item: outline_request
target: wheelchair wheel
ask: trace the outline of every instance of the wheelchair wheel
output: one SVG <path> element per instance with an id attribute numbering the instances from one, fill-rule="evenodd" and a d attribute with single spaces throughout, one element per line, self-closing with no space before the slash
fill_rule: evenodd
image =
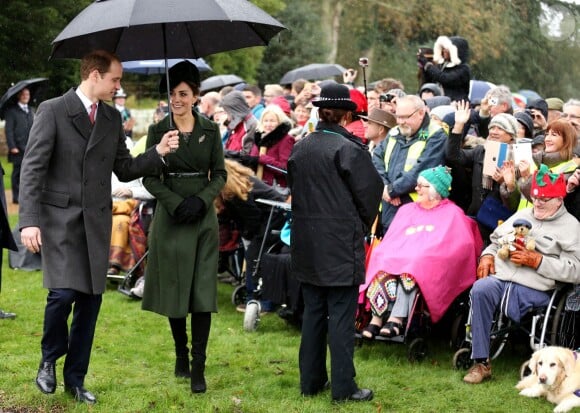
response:
<path id="1" fill-rule="evenodd" d="M 490 339 L 490 347 L 489 351 L 490 359 L 493 360 L 497 358 L 500 355 L 508 340 L 510 328 L 512 323 L 510 319 L 500 314 L 499 314 L 492 327 L 492 331 Z"/>
<path id="2" fill-rule="evenodd" d="M 473 364 L 473 360 L 471 360 L 471 349 L 464 347 L 457 350 L 453 356 L 453 366 L 458 370 L 467 370 Z"/>
<path id="3" fill-rule="evenodd" d="M 567 295 L 563 293 L 555 310 L 552 318 L 552 322 L 550 340 L 550 344 L 554 346 L 561 346 L 568 347 L 566 340 L 566 334 L 561 333 L 566 331 L 565 324 L 565 314 L 564 307 L 566 303 Z"/>
<path id="4" fill-rule="evenodd" d="M 466 333 L 467 329 L 466 325 L 468 318 L 468 314 L 464 313 L 455 316 L 455 317 L 451 326 L 451 332 L 450 347 L 455 350 L 460 349 L 464 343 L 466 338 Z"/>
<path id="5" fill-rule="evenodd" d="M 231 301 L 234 306 L 238 306 L 238 305 L 246 303 L 247 292 L 246 285 L 244 284 L 236 287 L 232 293 Z"/>
<path id="6" fill-rule="evenodd" d="M 529 367 L 529 360 L 523 363 L 520 368 L 520 379 L 523 379 L 531 374 L 531 370 Z"/>
<path id="7" fill-rule="evenodd" d="M 416 338 L 409 344 L 408 354 L 408 358 L 410 362 L 419 362 L 424 360 L 427 354 L 428 349 L 426 341 L 422 338 Z"/>
<path id="8" fill-rule="evenodd" d="M 243 325 L 245 331 L 254 331 L 257 329 L 260 319 L 259 320 L 260 310 L 260 305 L 258 301 L 252 300 L 246 304 L 246 310 L 244 314 L 244 318 Z"/>

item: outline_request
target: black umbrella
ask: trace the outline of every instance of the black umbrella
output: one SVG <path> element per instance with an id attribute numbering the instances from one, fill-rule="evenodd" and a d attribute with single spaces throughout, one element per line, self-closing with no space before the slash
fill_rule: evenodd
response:
<path id="1" fill-rule="evenodd" d="M 123 70 L 125 72 L 147 75 L 164 74 L 165 72 L 165 59 L 158 59 L 156 60 L 146 60 L 126 61 L 122 62 Z M 168 59 L 168 66 L 170 67 L 184 60 L 187 60 L 196 66 L 200 72 L 211 71 L 211 68 L 202 57 L 197 59 Z"/>
<path id="2" fill-rule="evenodd" d="M 223 75 L 218 75 L 210 77 L 202 81 L 200 87 L 200 91 L 204 92 L 210 90 L 219 89 L 226 86 L 235 85 L 239 84 L 244 82 L 244 80 L 238 76 L 231 74 L 227 74 Z"/>
<path id="3" fill-rule="evenodd" d="M 31 96 L 29 101 L 35 103 L 43 90 L 40 89 L 47 83 L 48 78 L 32 78 L 30 79 L 22 80 L 10 87 L 4 95 L 0 99 L 0 119 L 4 120 L 5 110 L 12 104 L 16 104 L 16 97 L 19 92 L 25 88 L 29 89 Z"/>
<path id="4" fill-rule="evenodd" d="M 167 58 L 197 58 L 220 52 L 229 51 L 252 46 L 266 45 L 272 37 L 285 28 L 281 23 L 259 8 L 246 0 L 96 0 L 92 4 L 79 13 L 54 40 L 51 58 L 81 58 L 87 53 L 96 49 L 103 49 L 117 54 L 122 61 L 160 59 L 165 59 L 165 72 L 168 67 Z M 166 76 L 169 95 L 169 80 Z"/>
<path id="5" fill-rule="evenodd" d="M 163 58 L 197 58 L 216 53 L 254 46 L 266 45 L 272 37 L 285 28 L 281 23 L 247 0 L 97 0 L 76 16 L 54 40 L 51 58 L 80 58 L 92 50 L 101 49 L 116 53 L 122 61 L 158 59 Z"/>
<path id="6" fill-rule="evenodd" d="M 296 80 L 300 79 L 313 80 L 320 80 L 335 76 L 342 75 L 346 70 L 344 67 L 338 64 L 314 63 L 294 69 L 286 73 L 281 79 L 279 83 L 282 84 L 290 84 Z"/>

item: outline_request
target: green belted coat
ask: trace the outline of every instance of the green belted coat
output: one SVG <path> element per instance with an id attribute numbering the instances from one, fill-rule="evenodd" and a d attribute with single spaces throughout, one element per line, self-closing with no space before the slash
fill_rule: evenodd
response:
<path id="1" fill-rule="evenodd" d="M 194 112 L 195 127 L 187 142 L 181 136 L 178 151 L 165 156 L 167 167 L 163 176 L 144 178 L 143 183 L 147 190 L 158 199 L 148 238 L 149 253 L 145 275 L 146 279 L 142 304 L 142 308 L 170 317 L 181 318 L 192 312 L 217 312 L 218 224 L 213 201 L 226 182 L 227 174 L 225 169 L 222 142 L 217 124 Z M 172 214 L 185 197 L 196 195 L 202 199 L 206 207 L 206 213 L 202 219 L 192 224 L 176 223 Z M 169 129 L 169 121 L 167 117 L 159 123 L 148 128 L 147 147 L 157 144 Z M 192 173 L 201 173 L 196 176 L 186 176 Z M 174 176 L 181 172 L 185 176 Z"/>

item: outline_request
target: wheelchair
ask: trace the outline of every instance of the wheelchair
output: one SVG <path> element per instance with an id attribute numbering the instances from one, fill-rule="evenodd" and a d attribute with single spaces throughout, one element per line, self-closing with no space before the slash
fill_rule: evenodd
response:
<path id="1" fill-rule="evenodd" d="M 512 320 L 502 311 L 496 311 L 491 328 L 489 357 L 492 361 L 499 356 L 513 337 L 524 336 L 532 352 L 551 345 L 572 348 L 579 345 L 578 330 L 580 326 L 577 320 L 580 306 L 580 296 L 577 295 L 575 305 L 570 305 L 571 289 L 569 284 L 559 284 L 556 289 L 551 291 L 548 304 L 544 307 L 531 308 L 517 323 Z M 463 342 L 453 356 L 452 364 L 457 369 L 469 369 L 473 363 L 471 356 L 471 346 L 472 342 L 471 325 L 472 313 L 469 309 L 464 331 Z M 520 376 L 523 377 L 529 373 L 526 360 L 520 368 Z M 576 311 L 572 311 L 572 307 L 576 308 Z M 565 306 L 568 301 L 569 307 Z"/>
<path id="2" fill-rule="evenodd" d="M 366 296 L 366 291 L 360 292 L 359 303 L 355 320 L 355 336 L 356 342 L 359 347 L 366 342 L 398 343 L 407 345 L 407 357 L 410 362 L 421 362 L 429 355 L 429 339 L 432 335 L 435 326 L 433 322 L 427 305 L 419 289 L 418 289 L 410 309 L 409 315 L 403 323 L 403 330 L 399 336 L 387 337 L 377 335 L 372 339 L 367 338 L 362 335 L 363 329 L 369 324 L 372 317 L 369 300 Z M 465 309 L 469 294 L 469 288 L 454 299 L 442 319 L 437 322 L 437 326 L 451 327 L 451 341 L 455 340 L 458 334 L 453 330 L 460 324 L 460 320 L 465 319 Z M 388 319 L 393 303 L 390 303 L 387 311 L 383 318 Z"/>

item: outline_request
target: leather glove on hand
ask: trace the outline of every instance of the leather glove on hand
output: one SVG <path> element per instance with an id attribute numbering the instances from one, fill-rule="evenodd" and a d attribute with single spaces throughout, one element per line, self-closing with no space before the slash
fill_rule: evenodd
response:
<path id="1" fill-rule="evenodd" d="M 259 158 L 258 156 L 244 155 L 240 155 L 240 163 L 245 166 L 255 169 L 256 168 L 258 164 Z"/>
<path id="2" fill-rule="evenodd" d="M 199 197 L 194 195 L 184 199 L 178 206 L 174 212 L 174 217 L 177 223 L 192 223 L 196 221 L 204 215 L 205 211 L 205 205 L 203 201 Z"/>
<path id="3" fill-rule="evenodd" d="M 485 255 L 480 258 L 479 264 L 477 268 L 477 279 L 486 278 L 490 273 L 495 275 L 495 260 L 494 256 L 490 255 Z"/>
<path id="4" fill-rule="evenodd" d="M 420 54 L 417 58 L 417 64 L 419 68 L 424 69 L 424 68 L 428 62 L 428 60 L 425 56 L 421 55 Z"/>
<path id="5" fill-rule="evenodd" d="M 531 251 L 527 249 L 523 246 L 517 243 L 513 244 L 517 250 L 510 253 L 510 261 L 514 263 L 514 264 L 526 266 L 535 269 L 537 269 L 541 263 L 543 256 L 541 253 L 535 251 Z"/>

